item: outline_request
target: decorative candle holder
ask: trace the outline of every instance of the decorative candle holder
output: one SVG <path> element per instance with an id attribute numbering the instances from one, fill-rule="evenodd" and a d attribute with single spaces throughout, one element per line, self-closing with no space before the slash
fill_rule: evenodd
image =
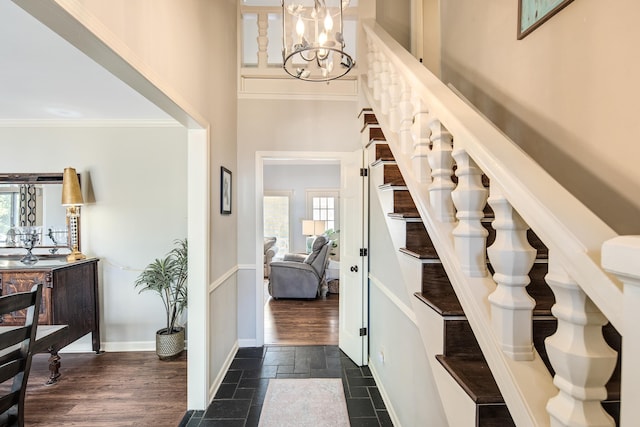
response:
<path id="1" fill-rule="evenodd" d="M 38 257 L 33 254 L 32 251 L 33 247 L 37 244 L 40 238 L 39 234 L 39 230 L 35 227 L 25 227 L 20 230 L 20 241 L 25 249 L 27 249 L 27 254 L 20 260 L 23 264 L 28 265 L 34 265 L 38 261 Z"/>

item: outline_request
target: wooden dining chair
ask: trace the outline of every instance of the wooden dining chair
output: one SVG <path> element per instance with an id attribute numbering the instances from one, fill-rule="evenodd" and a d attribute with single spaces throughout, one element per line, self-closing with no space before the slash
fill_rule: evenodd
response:
<path id="1" fill-rule="evenodd" d="M 23 427 L 24 423 L 24 404 L 26 389 L 32 358 L 32 346 L 35 341 L 36 335 L 37 323 L 42 295 L 42 284 L 34 286 L 31 291 L 0 296 L 0 316 L 22 310 L 26 310 L 25 322 L 23 326 L 10 326 L 2 327 L 0 322 L 0 386 L 0 427 L 11 426 Z M 8 387 L 11 380 L 11 388 Z"/>

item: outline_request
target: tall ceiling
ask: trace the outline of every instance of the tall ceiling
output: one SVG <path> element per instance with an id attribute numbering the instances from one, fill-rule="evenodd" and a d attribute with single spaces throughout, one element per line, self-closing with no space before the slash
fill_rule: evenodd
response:
<path id="1" fill-rule="evenodd" d="M 9 0 L 0 0 L 0 120 L 10 121 L 19 120 L 172 120 L 168 115 L 33 17 Z"/>

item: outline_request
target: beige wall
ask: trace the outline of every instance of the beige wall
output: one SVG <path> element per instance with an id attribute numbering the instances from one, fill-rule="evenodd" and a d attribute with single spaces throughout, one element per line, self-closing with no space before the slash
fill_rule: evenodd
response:
<path id="1" fill-rule="evenodd" d="M 191 0 L 187 2 L 167 0 L 79 0 L 81 4 L 94 14 L 144 62 L 152 69 L 155 74 L 211 124 L 211 179 L 212 191 L 219 188 L 219 166 L 224 166 L 236 173 L 236 132 L 236 16 L 237 6 L 235 0 Z M 235 215 L 222 217 L 219 213 L 219 197 L 211 197 L 213 218 L 210 239 L 227 242 L 222 252 L 219 245 L 213 245 L 211 253 L 211 273 L 214 280 L 236 264 L 236 224 Z"/>
<path id="2" fill-rule="evenodd" d="M 410 28 L 411 0 L 376 0 L 376 22 L 383 28 L 397 41 L 408 50 L 410 50 L 411 39 Z"/>
<path id="3" fill-rule="evenodd" d="M 637 233 L 640 229 L 640 198 L 640 168 L 636 165 L 640 154 L 640 120 L 636 118 L 637 97 L 640 93 L 640 55 L 636 54 L 640 30 L 636 22 L 640 13 L 640 3 L 635 0 L 620 0 L 613 5 L 597 0 L 582 0 L 574 2 L 521 41 L 516 40 L 517 2 L 510 0 L 479 2 L 471 0 L 441 0 L 443 81 L 452 83 L 515 141 L 566 187 L 619 233 Z"/>
<path id="4" fill-rule="evenodd" d="M 435 75 L 441 77 L 441 38 L 440 15 L 440 0 L 422 0 L 423 24 L 423 41 L 422 45 L 423 53 L 423 64 Z"/>
<path id="5" fill-rule="evenodd" d="M 165 321 L 162 303 L 157 294 L 150 292 L 139 293 L 133 284 L 142 269 L 154 259 L 162 256 L 172 248 L 173 240 L 185 237 L 187 232 L 186 209 L 187 165 L 186 130 L 180 126 L 152 128 L 148 127 L 0 127 L 0 149 L 4 155 L 0 159 L 0 170 L 7 172 L 35 173 L 60 172 L 66 167 L 73 166 L 81 175 L 86 204 L 82 207 L 81 224 L 81 249 L 87 256 L 99 258 L 99 293 L 102 348 L 107 351 L 153 351 L 155 333 Z M 91 351 L 91 341 L 86 337 L 68 347 L 65 351 Z M 148 162 L 151 152 L 155 161 Z"/>

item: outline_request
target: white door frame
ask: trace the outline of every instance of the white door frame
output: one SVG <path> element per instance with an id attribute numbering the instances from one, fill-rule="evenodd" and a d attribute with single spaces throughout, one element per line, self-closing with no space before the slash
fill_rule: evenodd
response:
<path id="1" fill-rule="evenodd" d="M 264 286 L 263 268 L 257 268 L 263 264 L 263 244 L 262 240 L 263 232 L 263 208 L 264 186 L 263 174 L 264 172 L 264 161 L 269 159 L 310 161 L 311 160 L 339 160 L 341 167 L 343 162 L 352 152 L 322 152 L 300 151 L 256 151 L 256 158 L 255 166 L 256 174 L 256 243 L 255 241 L 256 252 L 255 256 L 256 262 L 256 275 L 255 280 L 256 288 L 256 346 L 264 346 L 264 302 L 263 298 Z"/>

